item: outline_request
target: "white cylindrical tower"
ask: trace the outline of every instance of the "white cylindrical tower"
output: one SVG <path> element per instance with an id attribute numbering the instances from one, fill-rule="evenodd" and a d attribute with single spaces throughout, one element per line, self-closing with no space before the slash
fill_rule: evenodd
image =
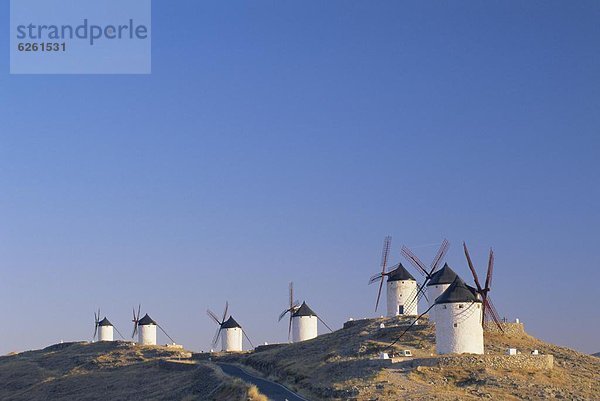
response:
<path id="1" fill-rule="evenodd" d="M 143 318 L 139 320 L 138 325 L 138 343 L 141 345 L 157 345 L 157 325 L 155 321 L 146 314 Z"/>
<path id="2" fill-rule="evenodd" d="M 294 343 L 312 339 L 318 336 L 318 319 L 316 314 L 304 301 L 301 306 L 292 314 L 292 338 Z"/>
<path id="3" fill-rule="evenodd" d="M 426 286 L 426 292 L 430 308 L 434 304 L 436 299 L 446 291 L 446 290 L 456 278 L 457 274 L 445 263 L 443 268 L 433 273 Z M 430 320 L 435 323 L 435 308 L 430 309 Z"/>
<path id="4" fill-rule="evenodd" d="M 413 276 L 400 263 L 397 268 L 392 271 L 388 274 L 387 285 L 387 316 L 392 317 L 400 315 L 417 315 L 418 302 L 417 295 L 417 283 Z"/>
<path id="5" fill-rule="evenodd" d="M 442 295 L 437 298 L 434 305 L 436 322 L 435 326 L 436 332 L 436 350 L 438 354 L 463 353 L 484 354 L 484 346 L 482 322 L 482 303 L 460 278 L 458 276 Z"/>
<path id="6" fill-rule="evenodd" d="M 113 331 L 113 326 L 107 318 L 106 317 L 98 323 L 98 341 L 113 341 L 114 336 Z"/>
<path id="7" fill-rule="evenodd" d="M 242 327 L 237 323 L 233 317 L 231 317 L 221 325 L 221 333 L 222 351 L 227 352 L 238 352 L 243 350 L 243 334 Z"/>

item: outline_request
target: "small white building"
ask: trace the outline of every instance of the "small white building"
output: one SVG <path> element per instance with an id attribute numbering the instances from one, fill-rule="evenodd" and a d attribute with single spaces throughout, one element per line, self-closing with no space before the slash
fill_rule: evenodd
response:
<path id="1" fill-rule="evenodd" d="M 243 333 L 242 328 L 233 317 L 230 316 L 228 320 L 224 322 L 221 326 L 221 333 L 222 351 L 227 352 L 234 352 L 243 350 Z"/>
<path id="2" fill-rule="evenodd" d="M 98 321 L 98 341 L 113 341 L 114 337 L 114 330 L 113 326 L 110 322 L 105 316 L 99 323 Z"/>
<path id="3" fill-rule="evenodd" d="M 416 280 L 404 267 L 400 262 L 397 268 L 388 273 L 387 278 L 387 316 L 392 317 L 400 315 L 418 315 L 417 309 L 418 307 L 417 293 L 418 289 Z"/>
<path id="4" fill-rule="evenodd" d="M 482 303 L 459 277 L 456 277 L 452 284 L 435 301 L 434 309 L 436 337 L 436 350 L 438 354 L 462 353 L 483 354 L 484 350 L 482 319 Z"/>
<path id="5" fill-rule="evenodd" d="M 157 345 L 157 324 L 147 313 L 143 318 L 139 320 L 138 325 L 138 343 L 141 345 Z"/>
<path id="6" fill-rule="evenodd" d="M 318 319 L 316 314 L 304 301 L 301 306 L 292 314 L 292 339 L 294 343 L 311 339 L 317 337 L 318 333 Z"/>
<path id="7" fill-rule="evenodd" d="M 436 299 L 451 285 L 458 275 L 445 263 L 442 269 L 439 270 L 432 274 L 431 278 L 428 282 L 426 286 L 426 292 L 430 308 L 434 304 Z M 430 320 L 435 323 L 434 309 L 431 309 L 430 316 Z"/>

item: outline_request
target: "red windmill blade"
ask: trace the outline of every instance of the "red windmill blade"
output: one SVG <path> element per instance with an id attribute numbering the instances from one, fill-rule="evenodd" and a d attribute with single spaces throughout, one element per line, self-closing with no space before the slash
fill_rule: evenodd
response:
<path id="1" fill-rule="evenodd" d="M 465 255 L 468 263 L 469 268 L 474 278 L 474 280 L 478 291 L 480 294 L 483 290 L 481 286 L 479 281 L 478 276 L 474 267 L 469 253 L 465 242 L 463 242 L 463 246 Z"/>
<path id="2" fill-rule="evenodd" d="M 504 331 L 501 325 L 496 308 L 493 305 L 489 296 L 489 293 L 491 289 L 491 285 L 494 265 L 494 253 L 492 249 L 490 250 L 486 275 L 485 286 L 482 287 L 465 242 L 463 242 L 463 246 L 468 265 L 474 279 L 476 287 L 476 290 L 480 297 L 482 302 L 482 325 L 485 327 L 486 320 L 491 320 L 495 322 L 501 332 Z"/>
<path id="3" fill-rule="evenodd" d="M 492 277 L 494 264 L 494 254 L 493 249 L 490 248 L 489 258 L 488 262 L 488 266 L 485 284 L 485 289 L 489 291 L 489 290 L 491 286 Z"/>

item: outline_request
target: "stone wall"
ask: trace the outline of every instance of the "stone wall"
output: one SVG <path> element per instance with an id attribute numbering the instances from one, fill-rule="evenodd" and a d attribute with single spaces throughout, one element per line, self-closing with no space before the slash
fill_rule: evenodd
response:
<path id="1" fill-rule="evenodd" d="M 554 360 L 553 355 L 532 355 L 526 354 L 510 355 L 486 355 L 464 354 L 462 355 L 454 355 L 426 358 L 416 358 L 396 357 L 386 360 L 377 360 L 383 365 L 400 364 L 410 368 L 427 367 L 455 368 L 472 369 L 489 368 L 503 370 L 549 370 L 553 369 Z"/>
<path id="2" fill-rule="evenodd" d="M 485 367 L 494 369 L 513 370 L 549 370 L 553 368 L 554 360 L 553 355 L 537 355 L 520 354 L 516 355 L 471 355 L 437 357 L 437 366 L 444 367 L 480 368 Z"/>
<path id="3" fill-rule="evenodd" d="M 501 322 L 500 324 L 505 334 L 512 335 L 521 335 L 525 334 L 524 325 L 523 323 L 505 322 Z M 499 333 L 500 331 L 496 323 L 492 322 L 485 322 L 484 327 L 485 332 L 492 332 Z"/>

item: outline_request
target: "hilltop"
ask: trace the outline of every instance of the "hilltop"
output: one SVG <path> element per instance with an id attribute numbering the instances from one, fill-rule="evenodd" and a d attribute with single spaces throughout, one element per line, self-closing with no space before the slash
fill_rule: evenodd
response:
<path id="1" fill-rule="evenodd" d="M 6 401 L 28 401 L 47 400 L 78 401 L 113 400 L 180 400 L 184 401 L 205 400 L 220 400 L 245 401 L 252 398 L 248 395 L 253 391 L 246 383 L 225 376 L 212 364 L 191 362 L 191 352 L 156 346 L 135 346 L 131 343 L 118 341 L 98 343 L 67 343 L 54 345 L 41 350 L 24 352 L 0 357 L 0 399 Z"/>
<path id="2" fill-rule="evenodd" d="M 440 358 L 435 354 L 435 328 L 424 319 L 419 326 L 414 326 L 392 350 L 386 350 L 389 343 L 405 330 L 411 319 L 397 317 L 388 319 L 367 319 L 348 323 L 346 328 L 302 343 L 260 347 L 255 352 L 235 355 L 221 355 L 221 359 L 241 363 L 271 377 L 312 400 L 334 400 L 379 401 L 404 399 L 419 400 L 464 400 L 485 398 L 506 400 L 560 398 L 572 400 L 600 399 L 600 360 L 592 356 L 543 342 L 527 334 L 523 330 L 507 333 L 489 331 L 485 333 L 486 356 L 452 356 Z M 411 350 L 414 358 L 398 358 L 397 363 L 376 359 L 381 351 L 397 352 L 405 349 Z M 515 347 L 523 354 L 515 357 L 504 356 L 508 347 Z M 545 369 L 547 361 L 553 359 L 553 369 Z M 531 357 L 530 352 L 537 349 L 542 356 Z M 530 359 L 538 362 L 527 364 Z M 386 328 L 379 328 L 382 322 Z"/>
<path id="3" fill-rule="evenodd" d="M 256 351 L 237 353 L 193 354 L 187 351 L 158 346 L 136 346 L 128 342 L 59 344 L 41 350 L 0 357 L 0 399 L 12 401 L 63 400 L 216 400 L 265 400 L 244 382 L 224 375 L 216 363 L 222 362 L 237 364 L 250 373 L 281 383 L 311 400 L 395 401 L 399 399 L 422 400 L 528 399 L 537 400 L 550 398 L 576 400 L 600 399 L 600 359 L 541 341 L 527 334 L 520 325 L 502 333 L 496 330 L 485 331 L 486 356 L 439 356 L 435 354 L 435 328 L 425 318 L 410 330 L 392 350 L 386 347 L 410 324 L 410 318 L 399 318 L 369 319 L 348 322 L 344 328 L 302 343 L 261 346 Z M 406 349 L 412 351 L 413 357 L 390 360 L 377 359 L 381 351 L 396 353 Z M 508 347 L 516 348 L 523 354 L 516 356 L 504 356 Z M 530 356 L 532 350 L 538 350 L 541 355 Z"/>

